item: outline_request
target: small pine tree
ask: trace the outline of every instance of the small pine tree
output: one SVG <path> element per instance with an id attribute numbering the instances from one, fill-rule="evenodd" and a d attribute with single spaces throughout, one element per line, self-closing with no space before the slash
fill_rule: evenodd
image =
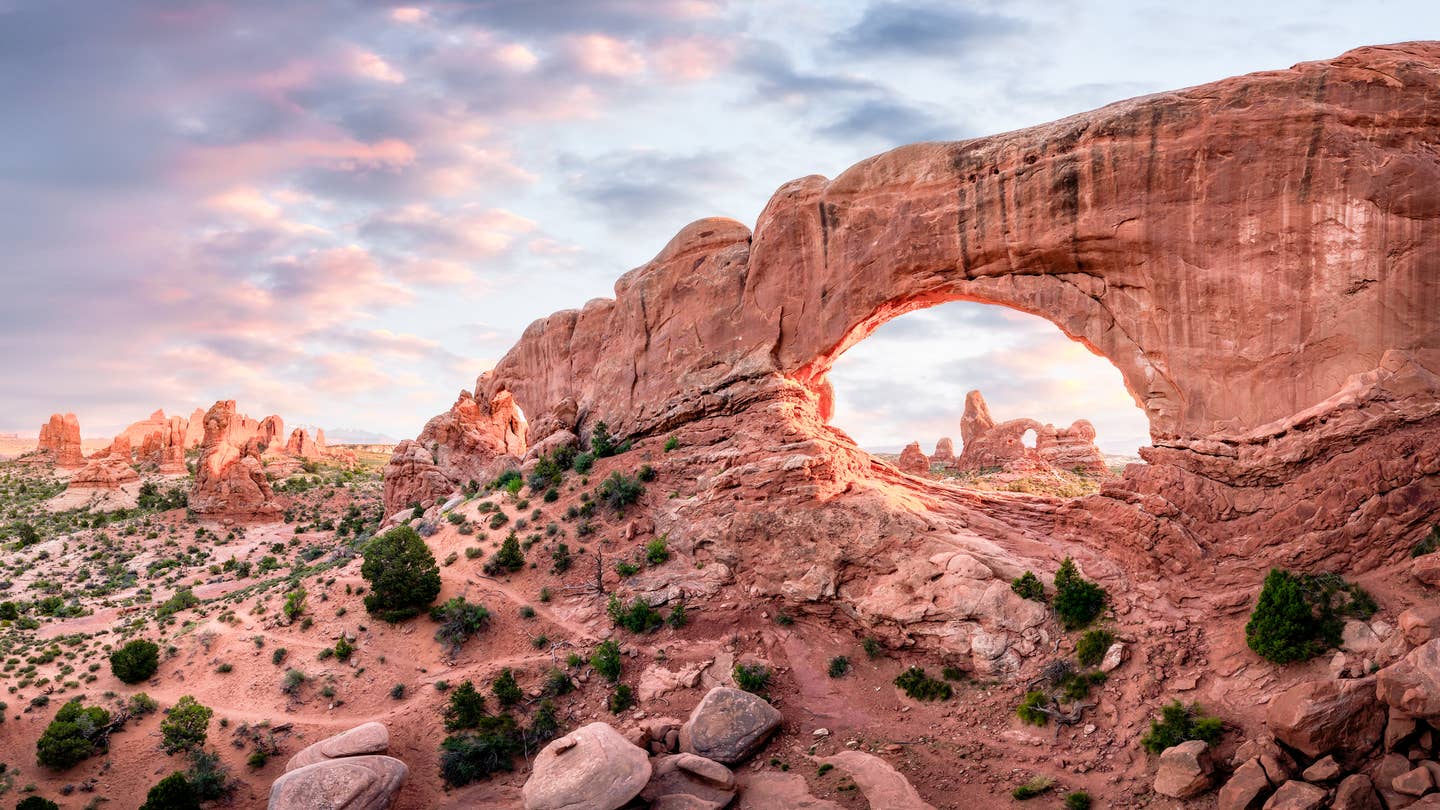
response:
<path id="1" fill-rule="evenodd" d="M 1023 575 L 1012 581 L 1011 585 L 1012 591 L 1023 598 L 1034 601 L 1043 602 L 1045 598 L 1043 585 L 1033 572 L 1026 570 Z"/>
<path id="2" fill-rule="evenodd" d="M 113 674 L 126 684 L 134 684 L 149 679 L 158 668 L 159 646 L 153 642 L 142 639 L 134 639 L 112 653 L 109 658 Z"/>
<path id="3" fill-rule="evenodd" d="M 163 779 L 149 790 L 145 804 L 141 805 L 140 810 L 200 810 L 201 806 L 200 800 L 194 788 L 183 773 L 175 772 Z"/>
<path id="4" fill-rule="evenodd" d="M 517 704 L 523 699 L 524 695 L 515 678 L 511 669 L 505 667 L 491 683 L 492 692 L 502 708 L 508 708 Z"/>
<path id="5" fill-rule="evenodd" d="M 502 542 L 493 559 L 496 567 L 513 572 L 521 570 L 525 567 L 525 557 L 516 532 L 511 531 Z"/>
<path id="6" fill-rule="evenodd" d="M 371 587 L 363 600 L 369 614 L 391 623 L 401 621 L 417 615 L 439 595 L 441 584 L 438 566 L 434 557 L 419 534 L 407 524 L 394 528 L 379 536 L 366 547 L 361 572 Z"/>
<path id="7" fill-rule="evenodd" d="M 1054 606 L 1062 625 L 1068 630 L 1080 629 L 1091 623 L 1103 610 L 1109 596 L 1102 587 L 1081 577 L 1073 560 L 1067 556 L 1057 571 L 1054 581 L 1056 591 Z"/>
<path id="8" fill-rule="evenodd" d="M 487 715 L 485 696 L 477 691 L 471 681 L 466 680 L 451 693 L 444 715 L 445 728 L 450 731 L 476 728 Z"/>
<path id="9" fill-rule="evenodd" d="M 616 445 L 606 422 L 602 420 L 597 422 L 592 432 L 591 447 L 594 457 L 601 458 L 613 455 L 616 450 Z"/>
<path id="10" fill-rule="evenodd" d="M 181 697 L 174 707 L 170 709 L 160 728 L 162 736 L 162 747 L 167 754 L 183 750 L 187 751 L 200 749 L 206 741 L 208 724 L 213 714 L 213 710 L 201 704 L 191 695 Z"/>
<path id="11" fill-rule="evenodd" d="M 1281 664 L 1308 659 L 1317 655 L 1336 641 L 1338 622 L 1325 611 L 1317 617 L 1315 607 L 1307 597 L 1302 578 L 1280 569 L 1272 569 L 1266 577 L 1256 605 L 1246 626 L 1246 642 L 1253 651 L 1270 661 Z"/>

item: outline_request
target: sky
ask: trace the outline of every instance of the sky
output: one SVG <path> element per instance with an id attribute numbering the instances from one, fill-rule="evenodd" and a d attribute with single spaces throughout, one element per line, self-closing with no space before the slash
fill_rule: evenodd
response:
<path id="1" fill-rule="evenodd" d="M 1355 46 L 1413 39 L 1440 31 L 1440 5 L 1432 2 L 1065 2 L 895 2 L 891 0 L 465 0 L 404 4 L 367 0 L 0 0 L 0 432 L 34 433 L 52 411 L 75 411 L 87 436 L 109 435 L 160 406 L 179 414 L 227 397 L 252 416 L 278 412 L 289 421 L 411 437 L 511 346 L 531 320 L 612 293 L 616 277 L 651 258 L 687 221 L 718 214 L 751 223 L 779 184 L 807 174 L 835 175 L 862 158 L 914 140 L 956 140 L 1024 127 L 1133 96 L 1336 55 Z M 1144 423 L 1105 364 L 1069 343 L 1046 321 L 949 305 L 898 320 L 850 351 L 835 368 L 839 424 L 868 447 L 954 434 L 967 388 L 982 388 L 998 418 L 1092 419 L 1107 450 L 1144 442 Z"/>

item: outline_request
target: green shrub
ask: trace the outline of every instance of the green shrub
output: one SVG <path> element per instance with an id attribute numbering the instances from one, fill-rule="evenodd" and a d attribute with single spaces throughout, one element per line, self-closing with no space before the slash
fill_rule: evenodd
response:
<path id="1" fill-rule="evenodd" d="M 1346 586 L 1330 583 L 1324 584 L 1310 575 L 1296 575 L 1280 569 L 1272 569 L 1267 576 L 1255 607 L 1245 628 L 1247 644 L 1254 652 L 1275 663 L 1286 663 L 1308 659 L 1339 643 L 1343 625 L 1333 604 L 1334 595 L 1344 588 L 1348 598 L 1342 610 L 1351 610 L 1352 599 Z M 1370 600 L 1362 588 L 1363 600 Z"/>
<path id="2" fill-rule="evenodd" d="M 282 612 L 286 619 L 292 622 L 300 616 L 305 610 L 305 601 L 307 594 L 306 590 L 302 587 L 297 587 L 287 594 L 282 608 Z"/>
<path id="3" fill-rule="evenodd" d="M 615 570 L 618 575 L 623 578 L 627 578 L 634 575 L 640 571 L 639 566 L 629 561 L 620 561 L 615 564 Z"/>
<path id="4" fill-rule="evenodd" d="M 654 539 L 648 542 L 645 548 L 646 561 L 652 566 L 657 566 L 662 564 L 669 560 L 670 556 L 667 546 L 667 540 L 665 536 Z"/>
<path id="5" fill-rule="evenodd" d="M 556 574 L 562 574 L 571 568 L 572 560 L 570 550 L 567 544 L 563 542 L 559 542 L 551 552 L 552 564 L 552 572 Z"/>
<path id="6" fill-rule="evenodd" d="M 448 702 L 443 714 L 445 727 L 449 731 L 477 728 L 487 715 L 485 697 L 474 686 L 470 680 L 465 680 L 449 694 Z"/>
<path id="7" fill-rule="evenodd" d="M 619 646 L 614 640 L 607 640 L 600 643 L 595 649 L 590 659 L 591 666 L 595 669 L 597 673 L 606 678 L 609 682 L 614 683 L 618 681 L 622 671 L 622 661 Z"/>
<path id="8" fill-rule="evenodd" d="M 519 703 L 524 697 L 523 691 L 519 686 L 510 668 L 504 668 L 492 681 L 491 686 L 492 692 L 502 708 L 509 708 Z"/>
<path id="9" fill-rule="evenodd" d="M 616 594 L 612 594 L 607 607 L 607 612 L 616 626 L 621 627 L 638 634 L 652 632 L 664 624 L 663 617 L 642 598 L 637 597 L 626 607 Z"/>
<path id="10" fill-rule="evenodd" d="M 1083 791 L 1076 791 L 1066 794 L 1064 798 L 1064 807 L 1068 810 L 1090 810 L 1092 804 L 1092 800 L 1088 793 Z"/>
<path id="11" fill-rule="evenodd" d="M 842 677 L 848 673 L 850 669 L 850 662 L 847 656 L 842 655 L 831 658 L 828 665 L 827 672 L 830 678 L 838 678 Z"/>
<path id="12" fill-rule="evenodd" d="M 883 648 L 878 640 L 872 637 L 866 637 L 862 642 L 861 646 L 867 657 L 872 660 L 881 656 L 884 652 Z"/>
<path id="13" fill-rule="evenodd" d="M 184 774 L 200 801 L 212 801 L 220 799 L 228 795 L 232 789 L 229 771 L 222 762 L 218 753 L 213 751 L 194 750 L 189 753 L 190 766 Z"/>
<path id="14" fill-rule="evenodd" d="M 668 437 L 662 448 L 666 453 L 671 452 L 678 448 L 680 445 L 678 438 L 672 435 L 673 436 Z"/>
<path id="15" fill-rule="evenodd" d="M 593 466 L 596 456 L 590 452 L 585 452 L 576 455 L 573 462 L 573 468 L 577 473 L 584 474 L 589 472 Z"/>
<path id="16" fill-rule="evenodd" d="M 488 610 L 482 605 L 470 603 L 462 597 L 457 596 L 440 605 L 434 606 L 430 609 L 430 618 L 440 624 L 434 635 L 450 656 L 454 656 L 466 641 L 481 631 L 487 623 L 489 618 Z"/>
<path id="17" fill-rule="evenodd" d="M 732 671 L 732 679 L 738 688 L 757 695 L 764 695 L 768 687 L 771 678 L 771 674 L 768 668 L 759 664 L 748 665 L 736 663 Z"/>
<path id="18" fill-rule="evenodd" d="M 1012 581 L 1011 585 L 1012 591 L 1023 598 L 1034 601 L 1045 602 L 1044 586 L 1033 572 L 1026 570 L 1023 575 Z"/>
<path id="19" fill-rule="evenodd" d="M 200 601 L 189 588 L 182 588 L 162 603 L 156 608 L 156 619 L 162 621 L 181 611 L 198 605 Z"/>
<path id="20" fill-rule="evenodd" d="M 157 671 L 159 660 L 159 646 L 149 640 L 135 639 L 116 650 L 109 657 L 112 673 L 125 684 L 134 684 L 147 680 Z"/>
<path id="21" fill-rule="evenodd" d="M 140 810 L 200 810 L 201 804 L 197 792 L 183 773 L 175 772 L 163 779 L 149 790 L 145 803 L 141 806 Z"/>
<path id="22" fill-rule="evenodd" d="M 439 596 L 441 584 L 438 566 L 433 555 L 417 532 L 406 524 L 394 528 L 374 539 L 365 549 L 361 572 L 369 584 L 369 591 L 364 598 L 365 607 L 370 614 L 390 623 L 401 621 L 417 615 Z"/>
<path id="23" fill-rule="evenodd" d="M 111 714 L 101 707 L 85 707 L 81 698 L 74 698 L 60 708 L 52 721 L 36 742 L 36 754 L 38 763 L 54 770 L 64 770 L 105 749 Z"/>
<path id="24" fill-rule="evenodd" d="M 1412 558 L 1426 555 L 1434 552 L 1440 549 L 1440 526 L 1433 526 L 1428 535 L 1413 546 L 1411 552 Z"/>
<path id="25" fill-rule="evenodd" d="M 1081 577 L 1073 560 L 1067 556 L 1062 563 L 1054 579 L 1056 591 L 1054 606 L 1062 625 L 1068 630 L 1080 629 L 1091 623 L 1104 609 L 1108 596 L 1102 587 Z"/>
<path id="26" fill-rule="evenodd" d="M 496 772 L 512 770 L 512 758 L 523 750 L 520 731 L 513 718 L 508 713 L 497 716 L 483 716 L 472 731 L 447 737 L 441 744 L 440 766 L 442 778 L 450 786 L 462 786 L 487 777 Z"/>
<path id="27" fill-rule="evenodd" d="M 1059 685 L 1066 699 L 1070 701 L 1078 701 L 1088 696 L 1093 686 L 1103 683 L 1107 680 L 1107 674 L 1097 671 L 1093 671 L 1088 673 L 1072 672 L 1068 674 L 1061 680 Z"/>
<path id="28" fill-rule="evenodd" d="M 594 457 L 602 458 L 614 455 L 616 451 L 616 445 L 606 422 L 602 420 L 597 422 L 592 430 L 591 447 Z"/>
<path id="29" fill-rule="evenodd" d="M 61 810 L 58 804 L 50 800 L 35 796 L 29 796 L 20 800 L 15 806 L 16 810 Z"/>
<path id="30" fill-rule="evenodd" d="M 391 698 L 395 700 L 399 700 L 403 699 L 406 693 L 406 686 L 402 683 L 396 683 L 389 692 Z"/>
<path id="31" fill-rule="evenodd" d="M 684 602 L 678 602 L 667 616 L 665 621 L 668 626 L 672 628 L 678 629 L 685 626 L 688 622 L 688 618 Z"/>
<path id="32" fill-rule="evenodd" d="M 1013 799 L 1020 801 L 1028 800 L 1044 794 L 1053 788 L 1053 779 L 1043 776 L 1036 776 L 1014 789 L 1011 794 Z"/>
<path id="33" fill-rule="evenodd" d="M 1160 720 L 1152 720 L 1150 729 L 1141 739 L 1142 746 L 1152 754 L 1158 754 L 1166 749 L 1190 740 L 1200 740 L 1213 744 L 1218 740 L 1223 730 L 1223 724 L 1219 718 L 1206 716 L 1198 703 L 1187 706 L 1177 700 L 1162 707 Z"/>
<path id="34" fill-rule="evenodd" d="M 503 572 L 514 572 L 522 570 L 525 566 L 525 557 L 516 532 L 511 530 L 505 537 L 496 553 L 492 557 L 485 567 L 486 573 L 495 574 Z"/>
<path id="35" fill-rule="evenodd" d="M 1029 691 L 1016 710 L 1017 715 L 1024 723 L 1037 726 L 1045 726 L 1049 720 L 1049 715 L 1041 710 L 1049 706 L 1050 698 L 1044 691 Z"/>
<path id="36" fill-rule="evenodd" d="M 617 715 L 625 711 L 635 705 L 633 690 L 627 685 L 622 683 L 617 685 L 607 700 L 607 706 L 610 712 Z"/>
<path id="37" fill-rule="evenodd" d="M 1083 635 L 1077 643 L 1076 650 L 1078 660 L 1082 665 L 1091 666 L 1098 665 L 1102 660 L 1106 652 L 1114 642 L 1114 635 L 1107 630 L 1097 629 L 1088 631 Z"/>
<path id="38" fill-rule="evenodd" d="M 213 714 L 211 709 L 197 702 L 193 696 L 185 695 L 170 709 L 160 726 L 162 738 L 162 748 L 167 754 L 200 749 L 206 741 L 208 724 Z"/>
<path id="39" fill-rule="evenodd" d="M 138 717 L 147 715 L 156 712 L 159 708 L 159 704 L 146 693 L 140 692 L 131 696 L 127 704 L 127 708 L 130 714 Z"/>
<path id="40" fill-rule="evenodd" d="M 951 686 L 943 681 L 930 678 L 921 667 L 912 666 L 895 678 L 894 684 L 903 691 L 912 699 L 924 701 L 947 700 L 951 698 L 953 693 Z"/>
<path id="41" fill-rule="evenodd" d="M 637 502 L 644 493 L 644 485 L 638 478 L 615 471 L 603 481 L 597 490 L 597 499 L 618 513 L 623 513 L 626 507 Z"/>

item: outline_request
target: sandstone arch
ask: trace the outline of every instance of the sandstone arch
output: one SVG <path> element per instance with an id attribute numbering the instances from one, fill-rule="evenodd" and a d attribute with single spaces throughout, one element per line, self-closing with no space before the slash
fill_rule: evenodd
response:
<path id="1" fill-rule="evenodd" d="M 1213 544 L 1297 544 L 1295 555 L 1330 553 L 1341 544 L 1373 562 L 1430 518 L 1440 500 L 1440 380 L 1440 161 L 1432 142 L 1440 126 L 1440 43 L 1360 48 L 1337 58 L 1132 100 L 1038 127 L 965 142 L 914 144 L 865 160 L 833 180 L 811 175 L 781 186 L 761 213 L 754 232 L 732 219 L 706 219 L 685 227 L 653 260 L 618 279 L 615 296 L 541 318 L 457 406 L 490 437 L 504 434 L 506 396 L 531 415 L 529 443 L 605 420 L 620 434 L 641 437 L 716 420 L 752 429 L 772 445 L 810 442 L 807 487 L 782 489 L 804 498 L 841 493 L 871 466 L 823 426 L 831 404 L 826 372 L 841 353 L 890 317 L 954 299 L 1000 304 L 1041 316 L 1116 365 L 1151 424 L 1150 464 L 1075 511 L 1046 518 L 1054 532 L 1125 534 L 1138 546 L 1177 557 L 1204 556 Z M 454 411 L 398 451 L 386 484 L 389 510 L 462 481 L 442 440 Z M 494 439 L 466 451 L 493 458 L 518 448 Z"/>

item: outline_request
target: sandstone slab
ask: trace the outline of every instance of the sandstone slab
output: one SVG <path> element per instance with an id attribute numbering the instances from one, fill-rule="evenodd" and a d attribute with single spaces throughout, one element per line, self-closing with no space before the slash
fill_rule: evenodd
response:
<path id="1" fill-rule="evenodd" d="M 650 780 L 652 767 L 645 751 L 633 744 L 612 727 L 604 723 L 592 723 L 551 742 L 537 754 L 522 792 L 525 810 L 616 810 L 637 796 Z"/>
<path id="2" fill-rule="evenodd" d="M 1165 796 L 1181 799 L 1193 797 L 1209 789 L 1214 769 L 1207 742 L 1197 740 L 1191 740 L 1164 750 L 1161 754 L 1154 785 L 1155 792 Z"/>
<path id="3" fill-rule="evenodd" d="M 383 723 L 372 721 L 310 745 L 293 755 L 287 762 L 285 768 L 286 772 L 322 761 L 347 757 L 385 753 L 389 746 L 388 730 Z"/>
<path id="4" fill-rule="evenodd" d="M 706 694 L 692 712 L 680 732 L 680 749 L 730 766 L 741 762 L 760 749 L 781 724 L 782 716 L 771 704 L 756 695 L 728 687 L 716 687 Z"/>
<path id="5" fill-rule="evenodd" d="M 1375 677 L 1341 681 L 1327 680 L 1302 683 L 1280 694 L 1268 706 L 1266 720 L 1271 732 L 1282 742 L 1310 757 L 1320 757 L 1332 751 L 1354 756 L 1368 750 L 1380 742 L 1385 724 L 1385 710 L 1375 698 Z"/>
<path id="6" fill-rule="evenodd" d="M 272 783 L 268 806 L 269 810 L 385 810 L 390 807 L 408 778 L 409 770 L 402 761 L 386 756 L 365 755 L 318 762 L 285 773 Z"/>

